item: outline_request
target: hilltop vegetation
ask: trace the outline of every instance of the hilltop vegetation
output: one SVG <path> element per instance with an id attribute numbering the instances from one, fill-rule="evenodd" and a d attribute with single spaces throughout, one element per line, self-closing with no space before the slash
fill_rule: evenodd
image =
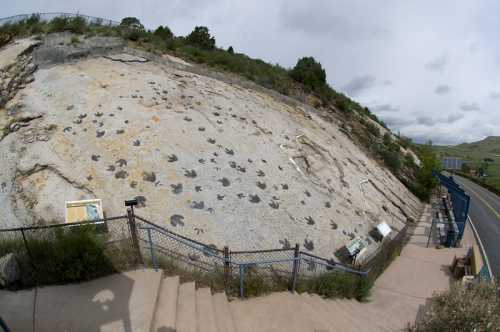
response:
<path id="1" fill-rule="evenodd" d="M 388 167 L 396 177 L 418 196 L 423 199 L 428 198 L 428 189 L 421 189 L 432 181 L 427 178 L 423 180 L 412 154 L 405 152 L 404 148 L 414 148 L 409 139 L 392 135 L 383 122 L 367 108 L 332 88 L 327 82 L 326 73 L 321 64 L 312 57 L 304 57 L 298 60 L 294 68 L 286 69 L 277 64 L 273 65 L 237 52 L 232 46 L 226 50 L 216 46 L 216 40 L 207 27 L 197 26 L 188 36 L 175 36 L 167 26 L 160 26 L 154 30 L 146 30 L 140 21 L 133 17 L 124 18 L 119 26 L 106 26 L 95 23 L 89 23 L 82 17 L 66 18 L 60 17 L 47 22 L 40 20 L 39 16 L 33 15 L 27 19 L 14 24 L 0 26 L 0 47 L 15 38 L 46 34 L 56 32 L 68 31 L 86 38 L 97 35 L 122 37 L 130 42 L 133 46 L 158 54 L 169 53 L 187 60 L 224 71 L 237 74 L 261 86 L 306 103 L 327 114 L 335 114 L 342 120 L 341 125 L 344 132 L 373 157 Z M 72 43 L 77 47 L 79 39 L 75 37 Z"/>
<path id="2" fill-rule="evenodd" d="M 462 172 L 470 174 L 470 170 L 474 170 L 475 177 L 482 182 L 499 190 L 500 190 L 500 136 L 490 136 L 480 141 L 469 143 L 464 143 L 454 146 L 434 146 L 434 149 L 440 158 L 448 156 L 459 157 L 464 161 Z"/>

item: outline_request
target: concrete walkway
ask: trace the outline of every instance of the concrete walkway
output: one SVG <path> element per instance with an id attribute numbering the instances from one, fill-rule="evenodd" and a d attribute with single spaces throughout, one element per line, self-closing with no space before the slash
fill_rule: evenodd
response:
<path id="1" fill-rule="evenodd" d="M 152 321 L 157 299 L 157 294 L 162 278 L 162 273 L 147 269 L 117 274 L 83 283 L 60 286 L 41 287 L 37 291 L 33 290 L 16 292 L 0 291 L 0 315 L 5 321 L 13 332 L 20 331 L 33 331 L 33 325 L 36 332 L 72 331 L 122 331 L 126 332 L 139 331 L 149 331 Z M 36 307 L 33 306 L 36 297 Z M 35 319 L 32 318 L 35 311 Z"/>
<path id="2" fill-rule="evenodd" d="M 459 257 L 465 255 L 474 242 L 474 236 L 468 224 L 466 228 L 461 248 L 448 248 L 436 249 L 436 241 L 432 238 L 428 249 L 426 246 L 431 226 L 431 206 L 426 206 L 423 214 L 409 242 L 405 247 L 400 255 L 377 280 L 372 292 L 371 302 L 367 306 L 377 307 L 381 306 L 386 308 L 387 315 L 401 311 L 397 308 L 404 306 L 407 313 L 400 312 L 408 322 L 414 322 L 423 312 L 428 298 L 432 296 L 434 292 L 440 292 L 448 289 L 452 280 L 449 268 L 455 256 Z"/>

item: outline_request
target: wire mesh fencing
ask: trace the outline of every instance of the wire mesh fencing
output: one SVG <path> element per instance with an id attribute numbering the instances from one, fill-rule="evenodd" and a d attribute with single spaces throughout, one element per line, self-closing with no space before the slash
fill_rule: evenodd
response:
<path id="1" fill-rule="evenodd" d="M 108 19 L 74 13 L 50 12 L 42 13 L 23 14 L 0 18 L 0 26 L 7 24 L 13 24 L 17 23 L 31 19 L 37 19 L 41 21 L 46 22 L 50 21 L 56 18 L 64 18 L 68 19 L 77 18 L 81 18 L 85 20 L 87 24 L 91 24 L 107 26 L 119 26 L 120 22 Z"/>
<path id="2" fill-rule="evenodd" d="M 233 281 L 230 285 L 232 292 L 239 294 L 239 297 L 256 295 L 261 292 L 276 291 L 284 290 L 293 288 L 293 277 L 297 260 L 296 253 L 296 249 L 271 249 L 269 250 L 241 251 L 231 251 L 229 255 L 230 258 L 231 270 L 230 276 Z"/>
<path id="3" fill-rule="evenodd" d="M 133 256 L 133 248 L 131 244 L 126 218 L 122 216 L 108 219 L 86 222 L 27 227 L 0 230 L 0 257 L 10 254 L 14 255 L 18 265 L 20 278 L 12 287 L 25 287 L 87 280 L 127 268 L 135 264 L 130 263 Z"/>
<path id="4" fill-rule="evenodd" d="M 362 277 L 365 273 L 348 266 L 307 253 L 299 251 L 298 244 L 295 248 L 243 251 L 231 251 L 226 247 L 222 249 L 207 245 L 173 232 L 139 216 L 133 216 L 137 221 L 138 246 L 145 263 L 150 264 L 156 269 L 161 268 L 168 272 L 177 274 L 190 273 L 197 273 L 199 279 L 211 279 L 211 286 L 224 288 L 229 295 L 251 296 L 272 291 L 295 290 L 299 279 L 312 279 L 327 272 L 334 272 L 338 274 L 350 274 Z"/>
<path id="5" fill-rule="evenodd" d="M 181 235 L 134 214 L 133 209 L 127 209 L 127 215 L 90 222 L 0 230 L 0 257 L 9 252 L 15 253 L 26 278 L 24 285 L 45 284 L 85 280 L 117 271 L 123 271 L 139 265 L 163 269 L 168 275 L 176 274 L 220 290 L 224 289 L 229 295 L 250 296 L 272 291 L 304 289 L 316 289 L 320 293 L 323 281 L 342 283 L 352 288 L 357 287 L 352 281 L 365 277 L 369 273 L 341 263 L 300 251 L 298 244 L 294 248 L 244 251 L 230 251 L 228 247 L 218 248 Z M 402 233 L 375 257 L 373 265 L 382 264 L 386 256 L 400 246 L 406 233 Z M 89 257 L 91 261 L 82 261 L 82 257 Z M 341 284 L 338 288 L 343 291 Z"/>
<path id="6" fill-rule="evenodd" d="M 160 263 L 160 259 L 173 260 L 181 267 L 188 269 L 198 269 L 209 272 L 212 271 L 218 271 L 224 268 L 223 250 L 218 249 L 214 246 L 206 245 L 173 232 L 165 228 L 155 224 L 139 216 L 134 216 L 138 220 L 137 227 L 138 237 L 142 254 L 146 257 L 153 263 Z"/>

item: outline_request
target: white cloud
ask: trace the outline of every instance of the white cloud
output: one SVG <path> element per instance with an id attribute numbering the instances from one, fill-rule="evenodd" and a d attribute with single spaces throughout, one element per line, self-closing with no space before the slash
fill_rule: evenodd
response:
<path id="1" fill-rule="evenodd" d="M 218 45 L 224 47 L 231 45 L 240 52 L 288 67 L 293 66 L 300 56 L 314 56 L 326 69 L 329 83 L 334 87 L 353 96 L 360 102 L 369 106 L 379 115 L 389 115 L 393 128 L 405 135 L 419 139 L 430 138 L 437 142 L 459 142 L 482 138 L 486 135 L 500 134 L 500 126 L 490 125 L 500 121 L 500 114 L 497 110 L 500 96 L 500 46 L 497 42 L 500 23 L 497 16 L 490 13 L 500 13 L 500 3 L 492 0 L 474 1 L 462 0 L 422 1 L 319 0 L 301 1 L 297 0 L 253 1 L 238 2 L 227 0 L 202 1 L 198 0 L 122 0 L 118 2 L 94 0 L 19 0 L 2 3 L 1 16 L 7 16 L 21 13 L 58 11 L 77 12 L 119 20 L 126 16 L 136 16 L 149 28 L 167 24 L 176 35 L 186 35 L 197 25 L 207 25 L 216 38 Z M 463 118 L 446 122 L 448 118 L 452 119 L 460 109 L 471 110 Z M 440 85 L 453 86 L 452 93 L 439 93 L 446 91 Z"/>

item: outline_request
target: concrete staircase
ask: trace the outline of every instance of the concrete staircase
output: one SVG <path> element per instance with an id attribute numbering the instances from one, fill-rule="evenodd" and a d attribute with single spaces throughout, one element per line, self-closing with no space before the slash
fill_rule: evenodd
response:
<path id="1" fill-rule="evenodd" d="M 116 274 L 82 283 L 59 286 L 51 286 L 18 292 L 0 291 L 0 314 L 12 331 L 32 331 L 34 325 L 37 332 L 68 331 L 139 332 L 247 332 L 280 331 L 314 332 L 327 331 L 401 331 L 408 322 L 414 321 L 420 306 L 425 300 L 400 295 L 390 290 L 374 287 L 372 302 L 362 303 L 349 299 L 335 300 L 324 299 L 317 295 L 304 293 L 278 292 L 245 300 L 235 299 L 230 302 L 224 293 L 214 293 L 208 288 L 196 288 L 194 282 L 181 283 L 178 277 L 165 277 L 162 271 L 142 269 Z"/>
<path id="2" fill-rule="evenodd" d="M 209 288 L 196 288 L 194 282 L 180 283 L 178 277 L 164 277 L 160 285 L 155 311 L 151 326 L 151 332 L 218 332 L 307 331 L 315 332 L 326 331 L 399 331 L 404 329 L 408 322 L 415 319 L 418 306 L 402 304 L 391 308 L 391 313 L 383 303 L 362 303 L 349 299 L 335 300 L 324 299 L 316 294 L 280 292 L 246 300 L 234 300 L 229 302 L 224 293 L 217 293 L 213 294 Z"/>

